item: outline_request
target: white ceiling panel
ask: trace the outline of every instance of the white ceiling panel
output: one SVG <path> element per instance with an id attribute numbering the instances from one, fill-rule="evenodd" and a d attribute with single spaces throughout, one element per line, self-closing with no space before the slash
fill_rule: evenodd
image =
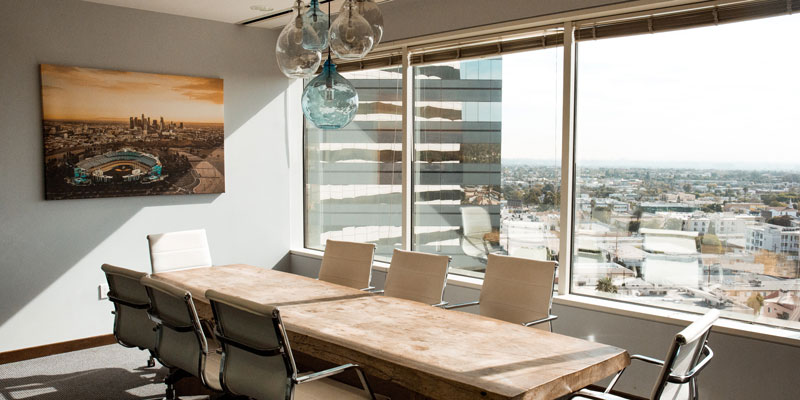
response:
<path id="1" fill-rule="evenodd" d="M 90 2 L 156 12 L 210 20 L 238 24 L 261 18 L 283 13 L 293 6 L 295 0 L 167 0 L 83 0 Z M 271 29 L 281 27 L 288 23 L 291 17 L 289 12 L 285 14 L 267 19 L 247 25 Z M 333 14 L 337 13 L 343 1 L 335 0 L 332 5 Z M 377 4 L 392 0 L 376 0 Z M 327 3 L 321 7 L 327 12 Z M 306 5 L 309 0 L 305 0 Z"/>

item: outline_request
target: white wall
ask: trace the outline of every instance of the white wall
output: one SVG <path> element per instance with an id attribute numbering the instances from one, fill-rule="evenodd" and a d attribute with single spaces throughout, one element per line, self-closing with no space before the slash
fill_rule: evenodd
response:
<path id="1" fill-rule="evenodd" d="M 797 364 L 800 359 L 800 347 L 777 344 L 728 334 L 712 333 L 708 341 L 716 356 L 699 377 L 700 398 L 733 400 L 744 399 L 800 399 L 800 387 L 796 384 Z M 683 327 L 660 322 L 651 321 L 581 308 L 555 304 L 552 311 L 558 318 L 553 324 L 554 332 L 619 347 L 625 349 L 631 354 L 640 354 L 664 360 L 671 340 Z M 658 367 L 634 361 L 614 389 L 647 398 L 659 372 Z M 290 272 L 306 276 L 317 277 L 320 264 L 320 259 L 299 255 L 292 255 Z M 478 300 L 480 290 L 448 285 L 445 291 L 445 299 L 453 304 Z M 382 290 L 386 274 L 380 271 L 374 271 L 372 285 Z M 478 312 L 476 307 L 462 309 L 468 312 Z"/>
<path id="2" fill-rule="evenodd" d="M 0 176 L 0 352 L 27 347 L 110 333 L 112 329 L 111 303 L 98 300 L 97 288 L 105 280 L 99 266 L 104 262 L 144 271 L 150 270 L 145 234 L 202 227 L 207 228 L 213 260 L 218 264 L 241 262 L 270 268 L 280 262 L 289 249 L 289 152 L 285 120 L 300 118 L 296 109 L 285 102 L 289 81 L 279 73 L 273 56 L 277 33 L 260 29 L 101 5 L 75 0 L 2 0 L 0 8 Z M 42 136 L 39 63 L 45 63 L 147 72 L 224 78 L 225 93 L 225 123 L 226 193 L 217 195 L 165 196 L 104 199 L 44 201 Z"/>

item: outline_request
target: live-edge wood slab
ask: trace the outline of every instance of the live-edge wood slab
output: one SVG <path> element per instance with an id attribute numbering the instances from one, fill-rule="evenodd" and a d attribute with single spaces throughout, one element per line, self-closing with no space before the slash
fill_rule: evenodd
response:
<path id="1" fill-rule="evenodd" d="M 476 315 L 445 310 L 406 300 L 387 297 L 370 297 L 315 304 L 288 306 L 281 309 L 292 346 L 306 353 L 335 362 L 358 362 L 370 373 L 381 379 L 392 381 L 433 398 L 448 399 L 550 399 L 565 395 L 609 376 L 626 367 L 630 362 L 627 352 L 621 349 Z"/>
<path id="2" fill-rule="evenodd" d="M 630 362 L 627 352 L 618 348 L 466 313 L 445 310 L 406 300 L 372 295 L 358 290 L 292 274 L 243 265 L 232 265 L 160 273 L 153 276 L 187 289 L 200 303 L 207 303 L 204 294 L 207 289 L 222 291 L 264 304 L 279 305 L 293 349 L 333 363 L 357 362 L 372 376 L 396 383 L 431 398 L 446 399 L 550 399 L 562 396 L 599 381 L 626 367 Z"/>

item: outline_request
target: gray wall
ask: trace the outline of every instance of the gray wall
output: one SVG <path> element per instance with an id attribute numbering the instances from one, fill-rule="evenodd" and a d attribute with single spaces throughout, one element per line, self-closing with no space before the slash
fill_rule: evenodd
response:
<path id="1" fill-rule="evenodd" d="M 213 258 L 216 264 L 243 263 L 271 267 L 279 263 L 289 249 L 289 168 L 288 133 L 284 122 L 291 110 L 284 101 L 289 83 L 277 69 L 273 51 L 277 33 L 266 30 L 68 0 L 2 0 L 0 8 L 0 163 L 0 352 L 32 346 L 111 333 L 112 319 L 110 302 L 98 300 L 98 285 L 105 282 L 99 265 L 109 263 L 145 271 L 150 270 L 145 234 L 202 227 L 207 229 Z M 224 78 L 225 91 L 225 126 L 226 194 L 53 201 L 44 201 L 39 63 L 47 63 L 134 71 Z"/>
<path id="2" fill-rule="evenodd" d="M 800 387 L 796 384 L 797 364 L 800 359 L 800 348 L 726 334 L 713 333 L 708 340 L 716 356 L 699 377 L 700 397 L 704 399 L 800 399 Z M 563 305 L 553 305 L 553 313 L 559 317 L 553 324 L 554 332 L 624 348 L 631 354 L 640 354 L 663 359 L 673 336 L 684 327 Z M 659 367 L 634 361 L 614 388 L 627 393 L 648 397 L 659 372 Z M 304 276 L 317 277 L 320 264 L 320 259 L 299 255 L 291 255 L 290 271 Z M 445 291 L 445 300 L 456 303 L 478 300 L 479 290 L 448 285 Z M 386 274 L 380 271 L 373 271 L 373 285 L 382 290 Z M 470 312 L 477 312 L 476 307 L 463 309 Z"/>
<path id="3" fill-rule="evenodd" d="M 586 9 L 596 7 L 630 2 L 634 0 L 505 0 L 499 1 L 477 0 L 395 0 L 379 5 L 384 16 L 385 30 L 383 42 L 405 39 L 479 26 Z"/>

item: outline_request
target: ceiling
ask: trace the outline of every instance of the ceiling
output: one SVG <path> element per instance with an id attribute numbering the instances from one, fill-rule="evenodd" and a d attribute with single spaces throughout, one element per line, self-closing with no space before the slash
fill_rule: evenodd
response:
<path id="1" fill-rule="evenodd" d="M 295 2 L 294 0 L 173 0 L 166 1 L 161 0 L 83 0 L 90 2 L 163 13 L 217 21 L 238 24 L 262 17 L 277 14 L 291 9 Z M 265 28 L 278 28 L 287 24 L 290 19 L 290 13 L 247 25 Z M 332 5 L 332 10 L 335 15 L 343 2 L 342 0 L 333 0 Z M 376 0 L 378 4 L 389 0 Z M 327 4 L 323 4 L 323 8 L 327 13 Z M 306 5 L 309 0 L 305 0 Z"/>

